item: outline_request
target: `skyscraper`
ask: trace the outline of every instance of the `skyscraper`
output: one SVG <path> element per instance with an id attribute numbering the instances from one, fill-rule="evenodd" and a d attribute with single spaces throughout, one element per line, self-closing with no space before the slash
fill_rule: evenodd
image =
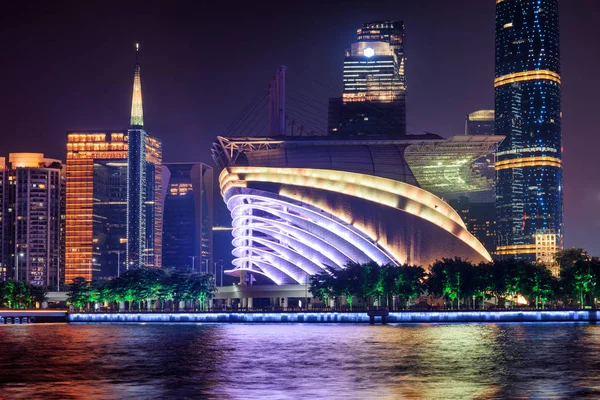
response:
<path id="1" fill-rule="evenodd" d="M 465 126 L 465 135 L 491 135 L 495 134 L 495 125 L 494 121 L 495 119 L 494 110 L 478 110 L 467 115 Z"/>
<path id="2" fill-rule="evenodd" d="M 357 42 L 351 45 L 351 49 L 346 51 L 343 73 L 344 84 L 342 97 L 329 99 L 328 126 L 328 134 L 338 136 L 361 136 L 388 135 L 403 136 L 406 132 L 406 87 L 404 43 L 404 24 L 400 21 L 380 21 L 367 23 L 357 31 Z"/>
<path id="3" fill-rule="evenodd" d="M 77 277 L 83 277 L 88 280 L 102 280 L 117 276 L 124 267 L 126 243 L 127 181 L 127 133 L 120 131 L 104 131 L 82 132 L 67 132 L 66 237 L 66 268 L 65 279 L 67 283 Z"/>
<path id="4" fill-rule="evenodd" d="M 496 168 L 497 180 L 496 189 L 498 221 L 497 251 L 499 255 L 536 260 L 536 243 L 544 242 L 547 234 L 561 244 L 563 232 L 562 167 L 561 107 L 561 93 L 558 0 L 496 0 L 496 9 L 495 128 L 496 134 L 506 136 L 497 153 Z"/>
<path id="5" fill-rule="evenodd" d="M 3 162 L 1 194 L 2 202 L 2 221 L 1 278 L 5 279 L 10 278 L 39 285 L 56 286 L 63 270 L 62 263 L 61 225 L 63 186 L 64 178 L 61 161 L 46 158 L 40 153 L 10 153 L 8 166 Z"/>
<path id="6" fill-rule="evenodd" d="M 162 145 L 160 141 L 147 135 L 144 129 L 140 66 L 137 60 L 139 47 L 136 43 L 136 61 L 135 67 L 130 124 L 128 132 L 128 143 L 127 222 L 127 245 L 126 260 L 128 268 L 133 267 L 150 266 L 161 267 L 162 235 L 162 188 L 161 183 L 162 171 L 161 167 L 162 159 Z"/>
<path id="7" fill-rule="evenodd" d="M 213 272 L 213 170 L 210 166 L 200 163 L 164 163 L 163 168 L 163 197 L 164 201 L 163 240 L 162 264 L 166 267 L 187 270 Z"/>
<path id="8" fill-rule="evenodd" d="M 143 128 L 143 117 L 140 69 L 136 61 L 130 124 L 128 131 L 111 130 L 79 131 L 67 131 L 66 242 L 66 266 L 65 281 L 69 282 L 76 277 L 82 277 L 88 280 L 104 280 L 115 277 L 130 266 L 146 265 L 159 267 L 161 263 L 162 211 L 161 167 L 162 153 L 160 141 L 148 135 Z M 133 263 L 128 263 L 128 245 L 131 233 Z"/>

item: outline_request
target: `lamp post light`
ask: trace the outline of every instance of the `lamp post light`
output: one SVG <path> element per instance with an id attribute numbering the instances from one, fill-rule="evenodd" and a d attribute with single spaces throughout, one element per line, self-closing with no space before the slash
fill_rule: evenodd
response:
<path id="1" fill-rule="evenodd" d="M 126 252 L 123 250 L 112 250 L 107 252 L 110 254 L 117 254 L 117 277 L 120 277 L 120 254 Z"/>
<path id="2" fill-rule="evenodd" d="M 200 256 L 188 256 L 190 259 L 191 257 L 193 262 L 192 267 L 192 272 L 194 272 L 195 268 L 195 259 L 199 257 Z"/>
<path id="3" fill-rule="evenodd" d="M 22 252 L 15 254 L 15 280 L 18 281 L 19 279 L 19 257 L 24 257 L 24 253 Z"/>

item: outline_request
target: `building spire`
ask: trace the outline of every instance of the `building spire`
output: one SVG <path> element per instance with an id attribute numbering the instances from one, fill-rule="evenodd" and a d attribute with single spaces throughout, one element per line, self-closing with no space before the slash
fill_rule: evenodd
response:
<path id="1" fill-rule="evenodd" d="M 140 66 L 138 61 L 139 47 L 139 43 L 136 43 L 136 61 L 134 73 L 134 79 L 132 99 L 132 103 L 130 123 L 130 127 L 143 127 L 143 115 L 142 94 L 141 85 Z"/>

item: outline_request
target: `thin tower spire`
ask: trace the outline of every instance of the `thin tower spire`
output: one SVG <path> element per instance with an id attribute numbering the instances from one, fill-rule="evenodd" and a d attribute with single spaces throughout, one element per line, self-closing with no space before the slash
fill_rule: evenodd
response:
<path id="1" fill-rule="evenodd" d="M 132 99 L 132 103 L 130 123 L 130 127 L 143 127 L 143 115 L 142 94 L 141 85 L 140 66 L 138 61 L 139 47 L 139 43 L 136 43 L 136 62 L 134 72 L 134 79 Z"/>

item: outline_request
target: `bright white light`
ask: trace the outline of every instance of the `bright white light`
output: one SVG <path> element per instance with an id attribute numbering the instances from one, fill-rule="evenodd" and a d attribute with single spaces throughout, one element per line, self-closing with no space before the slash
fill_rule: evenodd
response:
<path id="1" fill-rule="evenodd" d="M 370 58 L 371 57 L 373 56 L 375 52 L 374 53 L 374 49 L 370 48 L 365 48 L 364 53 L 365 56 Z"/>

